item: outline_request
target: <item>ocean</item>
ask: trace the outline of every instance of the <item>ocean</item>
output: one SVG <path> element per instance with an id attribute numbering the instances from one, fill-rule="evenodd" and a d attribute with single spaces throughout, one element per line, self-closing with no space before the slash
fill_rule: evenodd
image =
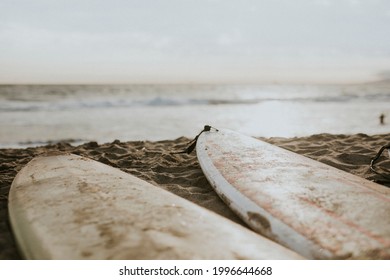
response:
<path id="1" fill-rule="evenodd" d="M 341 134 L 381 134 L 390 132 L 390 83 L 374 83 L 355 85 L 152 85 L 0 85 L 0 148 L 36 146 L 63 141 L 67 141 L 75 145 L 88 141 L 109 142 L 116 140 L 124 141 L 147 140 L 153 141 L 177 138 L 183 136 L 192 138 L 207 124 L 220 128 L 227 128 L 257 137 L 296 137 L 322 133 Z M 381 114 L 385 114 L 385 123 L 380 125 L 379 118 Z"/>

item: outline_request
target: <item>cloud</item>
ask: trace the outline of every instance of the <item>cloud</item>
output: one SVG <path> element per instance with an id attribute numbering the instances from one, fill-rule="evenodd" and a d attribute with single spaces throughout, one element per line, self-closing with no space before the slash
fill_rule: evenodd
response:
<path id="1" fill-rule="evenodd" d="M 384 26 L 390 25 L 390 1 L 371 1 L 334 0 L 266 1 L 249 0 L 244 2 L 238 0 L 212 1 L 185 1 L 181 0 L 159 1 L 72 1 L 22 1 L 16 6 L 13 1 L 0 1 L 0 67 L 14 69 L 14 76 L 23 67 L 31 72 L 50 69 L 46 75 L 54 75 L 54 71 L 72 72 L 72 67 L 77 67 L 87 75 L 96 65 L 110 77 L 119 73 L 114 69 L 142 69 L 144 77 L 149 70 L 152 76 L 157 76 L 153 69 L 160 69 L 167 77 L 169 71 L 176 74 L 186 68 L 186 72 L 199 76 L 198 70 L 212 68 L 222 72 L 232 65 L 239 65 L 241 70 L 261 72 L 261 67 L 280 69 L 284 67 L 306 67 L 324 64 L 340 68 L 344 66 L 334 62 L 341 61 L 346 65 L 357 66 L 350 61 L 365 61 L 370 69 L 377 71 L 390 68 L 389 61 L 390 38 Z"/>

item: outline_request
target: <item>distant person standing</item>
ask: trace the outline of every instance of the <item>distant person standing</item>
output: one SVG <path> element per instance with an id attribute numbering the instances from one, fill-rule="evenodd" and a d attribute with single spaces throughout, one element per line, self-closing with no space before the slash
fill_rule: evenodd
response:
<path id="1" fill-rule="evenodd" d="M 379 117 L 380 121 L 380 124 L 383 125 L 384 125 L 385 114 L 384 116 L 383 112 Z"/>

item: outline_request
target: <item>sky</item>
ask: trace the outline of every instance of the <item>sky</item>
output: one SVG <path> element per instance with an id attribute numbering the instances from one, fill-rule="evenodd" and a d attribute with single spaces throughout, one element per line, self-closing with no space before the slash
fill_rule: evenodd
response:
<path id="1" fill-rule="evenodd" d="M 0 84 L 23 83 L 251 83 L 362 82 L 390 78 L 390 1 L 384 0 L 157 0 L 0 0 Z"/>

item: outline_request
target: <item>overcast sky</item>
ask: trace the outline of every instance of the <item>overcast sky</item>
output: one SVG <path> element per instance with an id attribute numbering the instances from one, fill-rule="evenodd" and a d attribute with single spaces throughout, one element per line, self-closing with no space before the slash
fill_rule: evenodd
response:
<path id="1" fill-rule="evenodd" d="M 0 0 L 0 83 L 95 83 L 170 82 L 341 82 L 372 80 L 382 78 L 390 69 L 390 1 L 384 0 L 180 0 Z"/>

